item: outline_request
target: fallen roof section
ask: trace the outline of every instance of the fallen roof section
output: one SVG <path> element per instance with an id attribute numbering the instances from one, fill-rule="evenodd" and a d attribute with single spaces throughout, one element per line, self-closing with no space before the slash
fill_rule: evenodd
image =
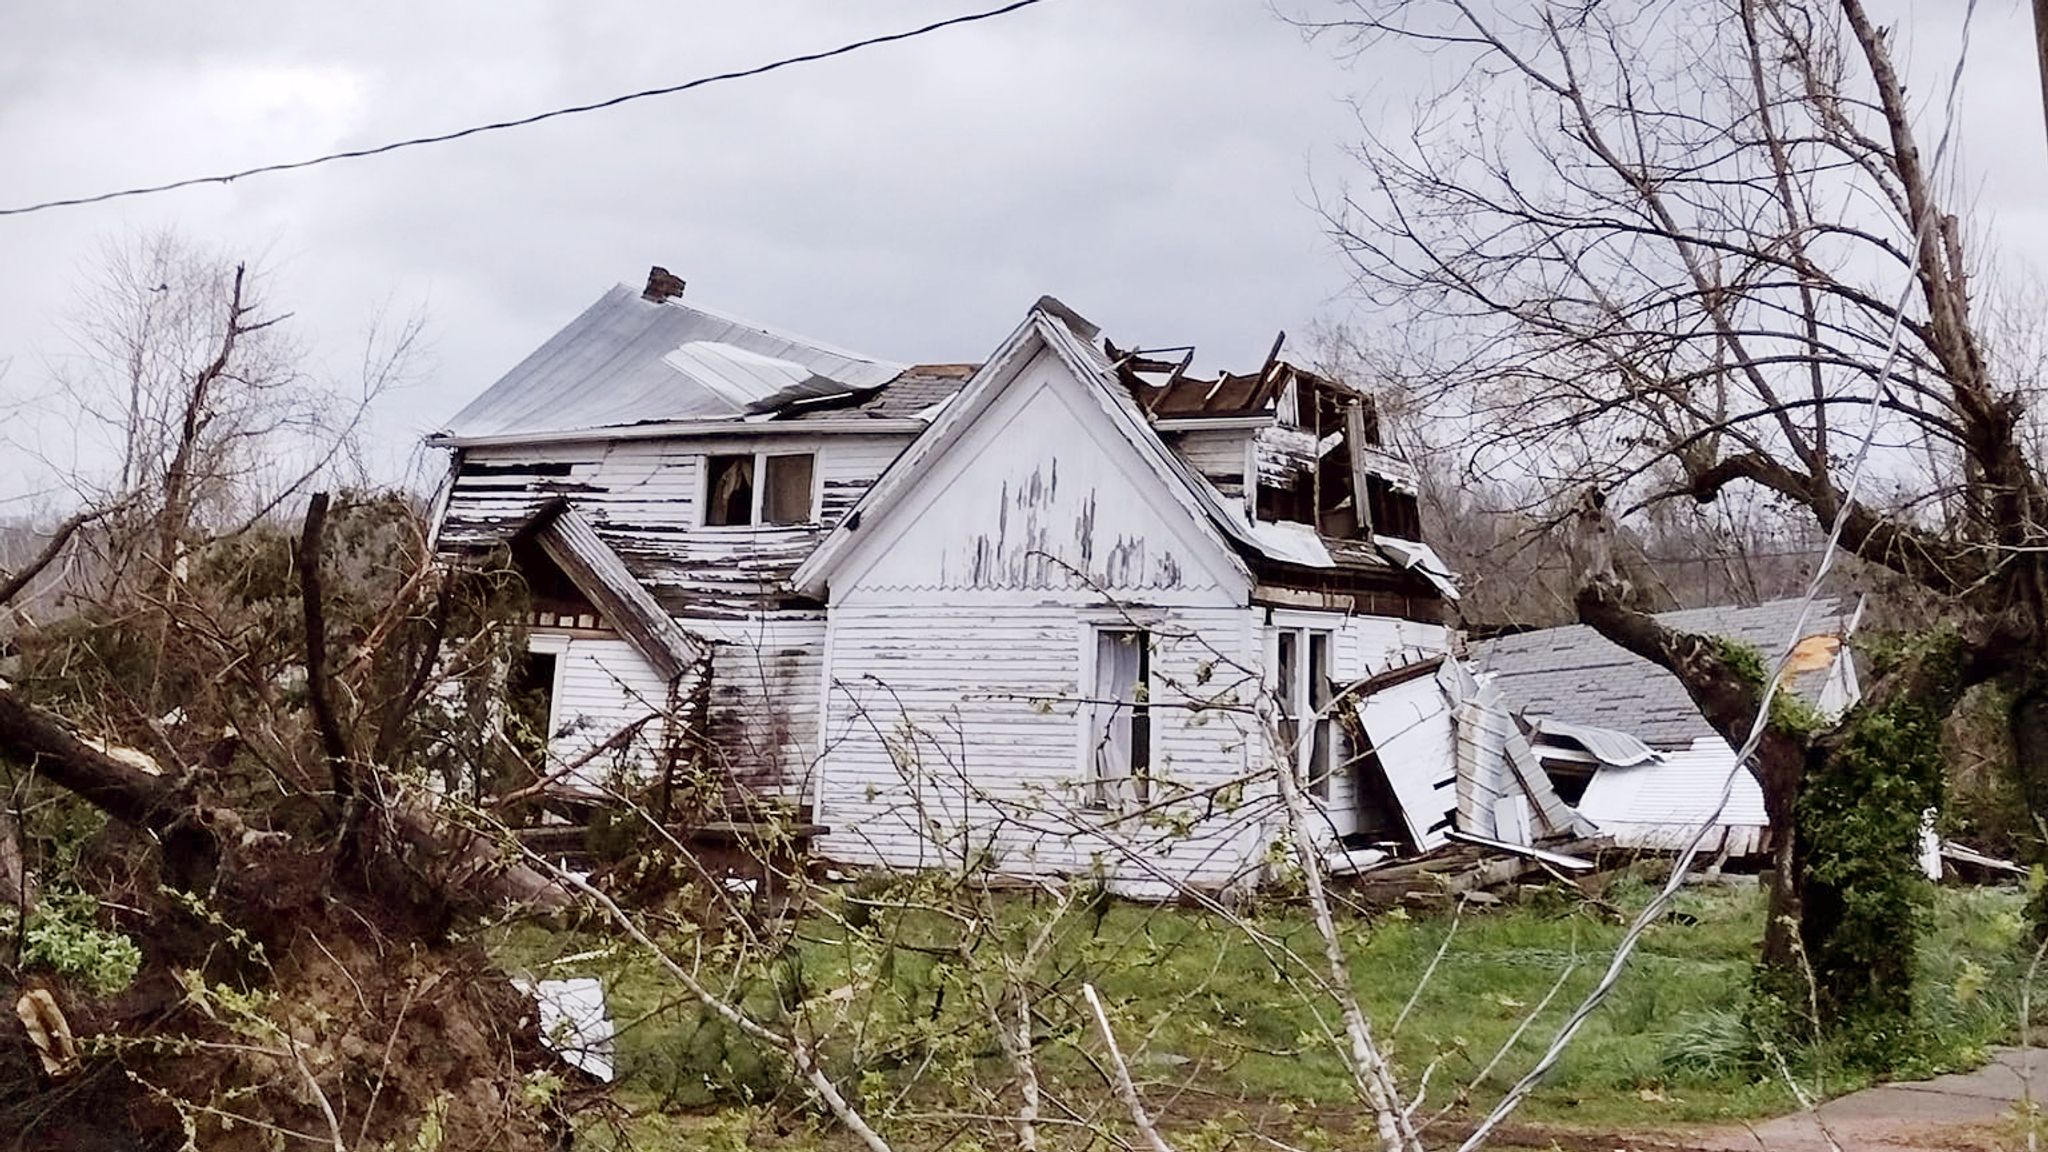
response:
<path id="1" fill-rule="evenodd" d="M 1593 775 L 1577 809 L 1620 847 L 1665 851 L 1682 849 L 1702 825 L 1714 824 L 1706 848 L 1731 855 L 1751 855 L 1764 850 L 1769 822 L 1760 786 L 1752 772 L 1737 768 L 1733 750 L 1717 736 L 1699 738 L 1687 749 L 1666 751 L 1656 760 L 1623 767 L 1602 765 Z M 1728 801 L 1722 804 L 1723 787 L 1728 788 Z"/>
<path id="2" fill-rule="evenodd" d="M 1544 718 L 1625 732 L 1654 749 L 1687 749 L 1700 737 L 1717 736 L 1675 675 L 1617 646 L 1587 625 L 1571 625 L 1497 637 L 1474 645 L 1474 671 L 1492 677 L 1513 709 L 1528 719 Z M 1690 633 L 1722 637 L 1750 645 L 1774 663 L 1791 637 L 1804 601 L 1792 598 L 1751 607 L 1722 607 L 1658 613 L 1660 623 Z M 1818 703 L 1840 647 L 1814 642 L 1807 658 L 1788 669 L 1787 687 L 1810 703 Z M 1816 600 L 1800 634 L 1803 642 L 1817 636 L 1841 637 L 1853 626 L 1850 606 L 1835 598 Z M 1816 663 L 1812 654 L 1824 648 L 1830 656 Z"/>
<path id="3" fill-rule="evenodd" d="M 620 557 L 566 499 L 557 499 L 540 508 L 515 537 L 532 541 L 613 624 L 642 657 L 668 681 L 675 682 L 709 655 L 705 645 L 678 625 L 631 572 Z"/>
<path id="4" fill-rule="evenodd" d="M 1604 766 L 1623 768 L 1631 767 L 1661 759 L 1660 754 L 1636 737 L 1624 732 L 1590 725 L 1576 724 L 1553 717 L 1537 717 L 1530 723 L 1531 731 L 1538 736 L 1575 743 Z"/>

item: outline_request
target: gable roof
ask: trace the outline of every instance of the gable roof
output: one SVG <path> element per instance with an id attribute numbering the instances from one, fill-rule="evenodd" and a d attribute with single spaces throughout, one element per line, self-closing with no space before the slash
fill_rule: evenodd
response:
<path id="1" fill-rule="evenodd" d="M 1617 646 L 1587 625 L 1571 625 L 1499 637 L 1474 646 L 1474 671 L 1490 674 L 1512 708 L 1521 714 L 1624 732 L 1657 749 L 1688 749 L 1696 738 L 1717 737 L 1678 679 L 1668 671 Z M 1782 653 L 1802 610 L 1803 600 L 1787 599 L 1750 607 L 1717 607 L 1659 613 L 1657 620 L 1685 632 L 1733 639 L 1761 651 L 1768 667 Z M 1822 642 L 1802 647 L 1827 649 L 1828 659 L 1795 661 L 1789 668 L 1788 688 L 1810 703 L 1817 703 L 1832 666 L 1834 649 Z M 1852 625 L 1851 607 L 1838 598 L 1816 600 L 1799 637 L 1843 637 Z"/>
<path id="2" fill-rule="evenodd" d="M 608 428 L 673 421 L 737 419 L 807 400 L 857 397 L 903 376 L 905 366 L 842 350 L 807 338 L 672 299 L 655 301 L 624 284 L 615 286 L 454 416 L 435 440 L 475 442 L 491 438 Z"/>
<path id="3" fill-rule="evenodd" d="M 1248 579 L 1251 574 L 1231 546 L 1233 541 L 1255 546 L 1240 512 L 1233 521 L 1232 510 L 1215 489 L 1160 439 L 1116 377 L 1114 368 L 1092 342 L 1098 330 L 1053 297 L 1041 297 L 994 355 L 974 373 L 938 414 L 928 429 L 905 450 L 794 573 L 791 586 L 803 594 L 818 596 L 864 523 L 898 505 L 927 466 L 961 438 L 997 394 L 1042 349 L 1052 352 L 1085 385 L 1111 425 L 1136 452 L 1189 514 L 1198 529 L 1219 548 L 1225 561 Z"/>
<path id="4" fill-rule="evenodd" d="M 705 646 L 673 620 L 592 526 L 563 498 L 545 504 L 522 528 L 517 537 L 533 541 L 587 599 L 598 608 L 636 651 L 668 681 L 676 681 L 708 654 Z"/>

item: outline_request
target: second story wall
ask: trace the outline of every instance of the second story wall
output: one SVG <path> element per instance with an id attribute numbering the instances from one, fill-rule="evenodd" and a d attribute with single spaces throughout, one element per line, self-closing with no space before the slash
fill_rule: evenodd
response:
<path id="1" fill-rule="evenodd" d="M 439 547 L 451 551 L 488 547 L 509 538 L 535 511 L 552 499 L 565 498 L 593 524 L 664 607 L 679 618 L 731 619 L 785 607 L 787 578 L 823 535 L 844 516 L 910 439 L 904 434 L 781 433 L 611 440 L 559 444 L 473 447 L 462 450 L 441 521 Z M 808 497 L 798 503 L 792 495 L 806 468 L 780 458 L 809 457 Z"/>

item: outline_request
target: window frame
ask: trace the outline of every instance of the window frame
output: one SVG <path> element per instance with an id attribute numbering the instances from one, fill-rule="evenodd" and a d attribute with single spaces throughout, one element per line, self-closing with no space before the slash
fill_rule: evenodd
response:
<path id="1" fill-rule="evenodd" d="M 1340 627 L 1277 619 L 1266 626 L 1266 683 L 1278 706 L 1276 724 L 1285 743 L 1291 745 L 1293 767 L 1306 795 L 1319 804 L 1330 803 L 1333 779 L 1348 758 L 1340 754 L 1341 731 L 1334 710 L 1327 710 L 1316 722 L 1313 738 L 1300 739 L 1299 722 L 1316 713 L 1315 700 L 1326 696 L 1325 707 L 1334 699 Z M 1279 684 L 1282 635 L 1289 637 L 1295 658 L 1286 685 Z M 1321 693 L 1316 690 L 1312 656 L 1320 646 L 1323 656 Z"/>
<path id="2" fill-rule="evenodd" d="M 801 527 L 820 523 L 822 482 L 817 449 L 765 449 L 722 451 L 707 450 L 698 454 L 697 504 L 695 522 L 697 527 L 717 530 Z M 809 456 L 811 463 L 807 513 L 805 519 L 784 523 L 769 523 L 764 518 L 767 506 L 768 462 L 773 457 Z M 752 457 L 752 478 L 748 521 L 743 524 L 713 524 L 709 522 L 711 487 L 713 480 L 711 461 L 720 457 Z"/>
<path id="3" fill-rule="evenodd" d="M 525 654 L 551 656 L 553 661 L 548 692 L 548 712 L 545 723 L 544 746 L 548 755 L 552 756 L 556 735 L 563 726 L 563 704 L 562 697 L 571 639 L 565 635 L 542 632 L 528 632 Z"/>
<path id="4" fill-rule="evenodd" d="M 1160 727 L 1156 722 L 1154 704 L 1157 682 L 1156 631 L 1148 622 L 1121 619 L 1088 623 L 1081 629 L 1083 706 L 1079 710 L 1079 755 L 1083 793 L 1081 808 L 1096 813 L 1118 813 L 1153 802 L 1159 758 Z M 1103 637 L 1119 634 L 1141 636 L 1139 654 L 1142 696 L 1133 702 L 1131 752 L 1133 761 L 1120 776 L 1106 776 L 1099 771 L 1097 752 L 1106 731 L 1105 710 L 1112 716 L 1121 703 L 1112 705 L 1097 695 Z M 1143 764 L 1137 763 L 1141 751 Z"/>

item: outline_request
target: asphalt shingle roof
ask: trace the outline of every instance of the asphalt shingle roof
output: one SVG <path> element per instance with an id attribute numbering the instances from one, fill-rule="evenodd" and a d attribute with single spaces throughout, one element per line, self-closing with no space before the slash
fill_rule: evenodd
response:
<path id="1" fill-rule="evenodd" d="M 1687 748 L 1695 738 L 1715 735 L 1675 675 L 1620 648 L 1586 625 L 1572 625 L 1499 637 L 1473 646 L 1475 671 L 1491 674 L 1514 711 L 1627 732 L 1658 749 Z M 1683 631 L 1729 638 L 1759 649 L 1768 665 L 1780 655 L 1799 617 L 1802 600 L 1788 599 L 1745 608 L 1721 607 L 1658 613 L 1659 621 Z M 1848 625 L 1848 606 L 1836 598 L 1816 600 L 1800 636 L 1837 635 Z M 1799 672 L 1792 679 L 1790 687 L 1809 702 L 1816 702 L 1828 676 L 1826 667 Z"/>
<path id="2" fill-rule="evenodd" d="M 795 406 L 775 418 L 779 421 L 832 419 L 841 420 L 851 417 L 866 417 L 878 419 L 896 419 L 913 417 L 959 391 L 979 364 L 922 364 L 908 367 L 897 376 L 855 403 L 829 400 Z"/>

